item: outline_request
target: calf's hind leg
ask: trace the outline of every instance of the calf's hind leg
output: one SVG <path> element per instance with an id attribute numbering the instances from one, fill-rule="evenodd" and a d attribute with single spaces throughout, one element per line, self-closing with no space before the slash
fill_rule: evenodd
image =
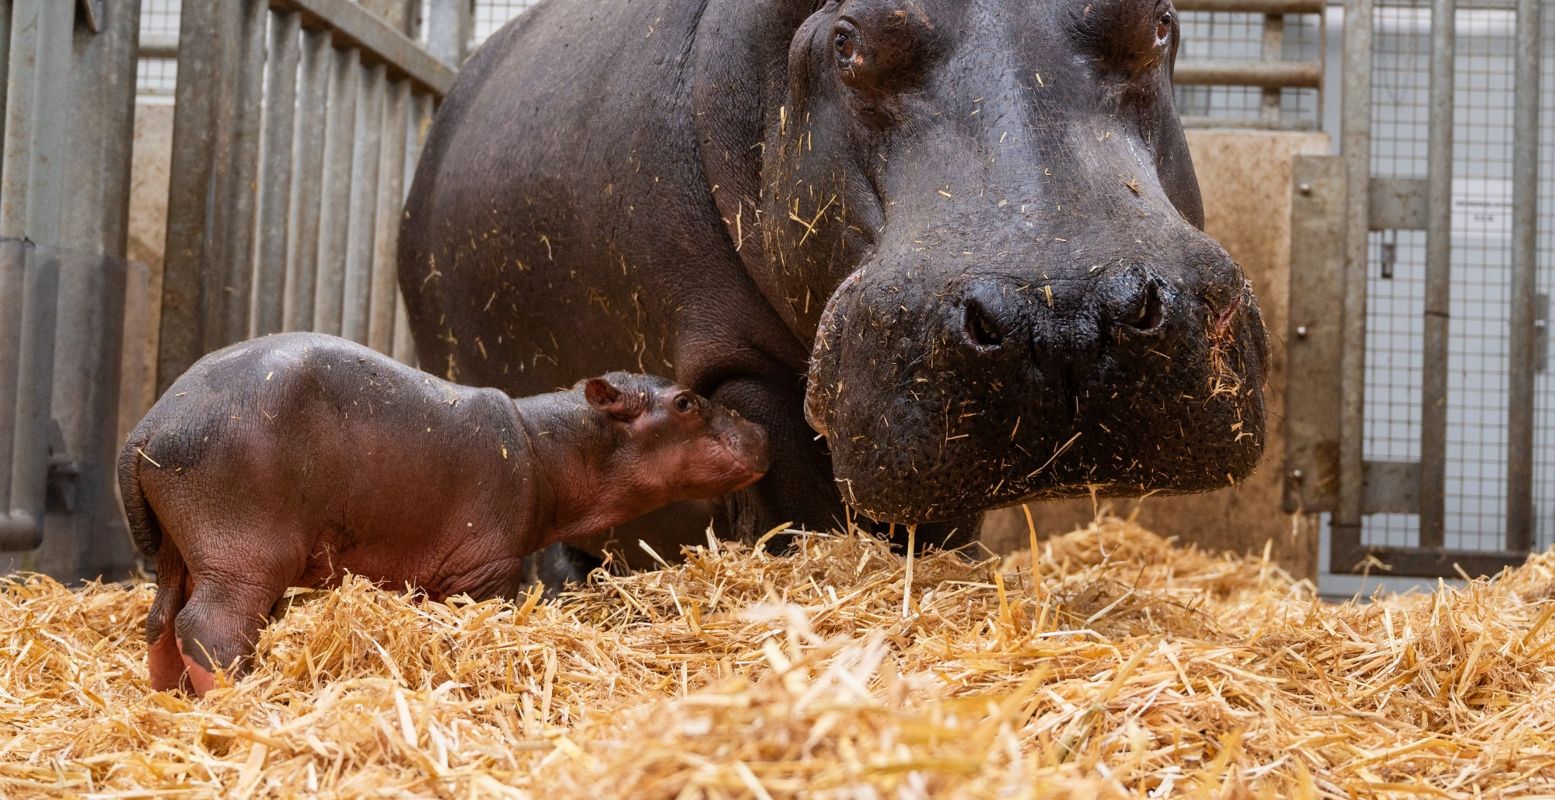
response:
<path id="1" fill-rule="evenodd" d="M 187 588 L 187 572 L 181 555 L 173 543 L 165 541 L 157 554 L 157 593 L 146 621 L 146 635 L 148 646 L 148 672 L 153 690 L 166 691 L 180 687 L 185 669 L 174 633 L 174 619 L 184 604 Z"/>
<path id="2" fill-rule="evenodd" d="M 215 686 L 214 671 L 225 668 L 234 678 L 245 672 L 255 647 L 260 629 L 267 623 L 269 613 L 284 591 L 284 585 L 273 588 L 250 583 L 238 583 L 218 577 L 197 575 L 189 601 L 178 614 L 175 623 L 178 649 L 195 693 L 203 695 Z"/>

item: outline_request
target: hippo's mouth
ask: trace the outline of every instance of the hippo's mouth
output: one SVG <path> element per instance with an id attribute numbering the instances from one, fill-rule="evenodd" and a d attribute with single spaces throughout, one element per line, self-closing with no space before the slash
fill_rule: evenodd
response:
<path id="1" fill-rule="evenodd" d="M 822 317 L 811 360 L 804 412 L 812 427 L 826 435 L 839 492 L 850 505 L 877 521 L 908 523 L 940 521 L 1029 500 L 1098 495 L 1124 496 L 1204 491 L 1229 486 L 1249 474 L 1261 456 L 1264 440 L 1263 379 L 1268 347 L 1256 300 L 1238 271 L 1235 291 L 1221 292 L 1219 304 L 1202 295 L 1172 301 L 1198 312 L 1179 314 L 1144 332 L 1128 328 L 1098 335 L 1096 345 L 1073 358 L 1041 360 L 1041 347 L 1065 331 L 1055 327 L 1011 328 L 1004 337 L 1023 343 L 1020 350 L 989 355 L 960 343 L 944 307 L 910 302 L 895 288 L 860 269 L 833 295 Z M 940 287 L 934 297 L 955 294 Z"/>

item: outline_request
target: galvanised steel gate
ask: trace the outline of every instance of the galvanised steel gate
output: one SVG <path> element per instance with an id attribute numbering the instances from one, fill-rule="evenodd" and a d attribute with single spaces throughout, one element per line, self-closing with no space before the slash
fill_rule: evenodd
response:
<path id="1" fill-rule="evenodd" d="M 1539 0 L 1349 0 L 1344 9 L 1341 156 L 1299 160 L 1294 174 L 1291 325 L 1286 333 L 1289 356 L 1287 498 L 1289 509 L 1331 512 L 1331 571 L 1433 576 L 1494 573 L 1550 539 L 1555 508 L 1555 402 L 1546 367 L 1551 249 L 1549 211 L 1552 121 L 1540 90 L 1551 86 L 1543 44 L 1552 32 Z"/>

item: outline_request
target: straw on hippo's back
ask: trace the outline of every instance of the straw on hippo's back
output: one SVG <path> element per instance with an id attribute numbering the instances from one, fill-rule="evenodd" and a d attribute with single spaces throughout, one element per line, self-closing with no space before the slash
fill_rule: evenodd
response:
<path id="1" fill-rule="evenodd" d="M 212 688 L 215 668 L 243 668 L 266 616 L 288 586 L 332 586 L 347 570 L 388 584 L 418 586 L 435 600 L 461 592 L 480 598 L 510 594 L 519 587 L 522 557 L 551 543 L 587 536 L 677 500 L 718 497 L 753 483 L 767 469 L 766 435 L 761 428 L 664 379 L 618 372 L 583 382 L 572 390 L 516 400 L 495 390 L 458 386 L 415 370 L 346 340 L 317 334 L 284 334 L 233 346 L 201 359 L 169 389 L 131 434 L 119 458 L 119 477 L 130 529 L 141 551 L 157 558 L 158 593 L 147 621 L 151 680 L 157 690 L 177 687 L 185 675 L 198 693 Z"/>

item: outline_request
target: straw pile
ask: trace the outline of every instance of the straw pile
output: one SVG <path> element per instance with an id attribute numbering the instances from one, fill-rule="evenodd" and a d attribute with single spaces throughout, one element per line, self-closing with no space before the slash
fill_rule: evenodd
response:
<path id="1" fill-rule="evenodd" d="M 0 589 L 0 796 L 68 796 L 787 797 L 1042 797 L 1184 796 L 1263 797 L 1493 796 L 1555 791 L 1555 555 L 1544 554 L 1496 580 L 1368 604 L 1327 605 L 1268 563 L 1177 547 L 1125 521 L 1109 519 L 1041 544 L 1033 583 L 1028 555 L 976 564 L 941 555 L 907 563 L 862 536 L 808 536 L 796 556 L 779 558 L 728 545 L 691 551 L 684 565 L 649 574 L 604 577 L 558 603 L 425 603 L 354 580 L 341 591 L 301 594 L 262 638 L 258 670 L 201 701 L 147 690 L 140 625 L 152 594 L 149 587 L 92 586 L 75 592 L 35 576 Z"/>

